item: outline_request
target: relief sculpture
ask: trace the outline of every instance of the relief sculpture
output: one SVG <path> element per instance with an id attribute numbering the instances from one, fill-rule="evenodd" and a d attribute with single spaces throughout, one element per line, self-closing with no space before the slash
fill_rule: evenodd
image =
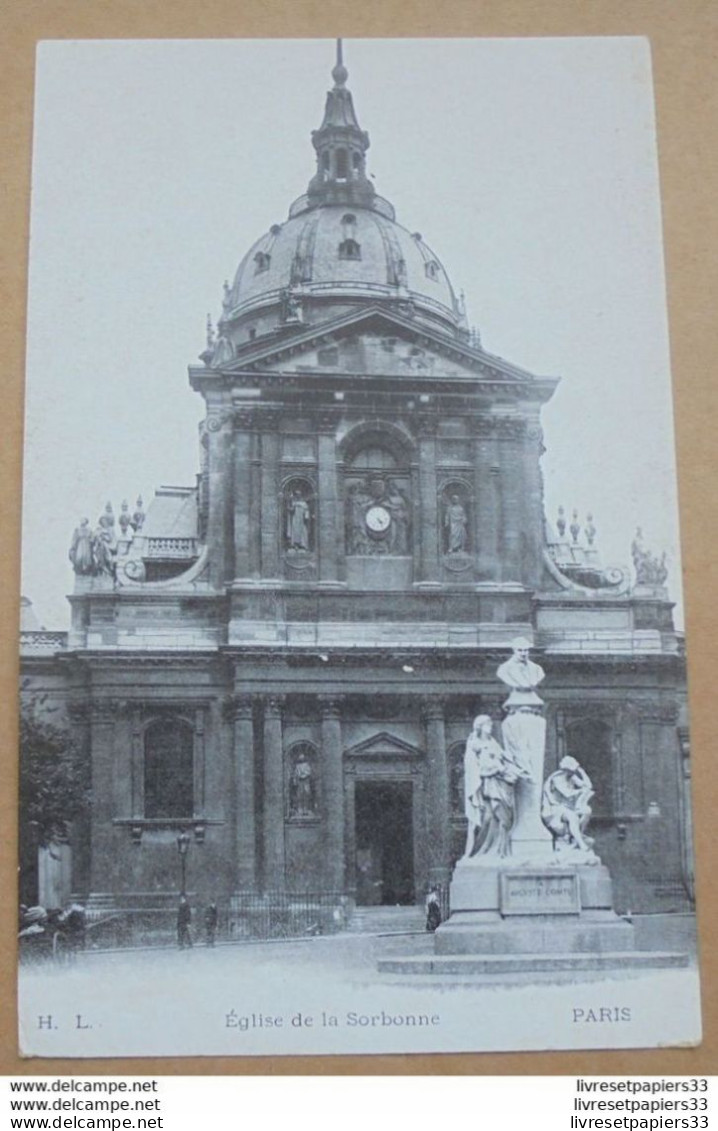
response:
<path id="1" fill-rule="evenodd" d="M 405 555 L 410 553 L 410 503 L 407 492 L 398 485 L 396 478 L 368 474 L 364 479 L 348 485 L 346 508 L 347 548 L 349 554 L 360 555 Z"/>

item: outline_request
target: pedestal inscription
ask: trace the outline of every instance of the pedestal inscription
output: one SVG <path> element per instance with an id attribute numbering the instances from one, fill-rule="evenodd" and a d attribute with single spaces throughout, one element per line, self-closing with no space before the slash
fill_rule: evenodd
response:
<path id="1" fill-rule="evenodd" d="M 503 916 L 516 915 L 548 915 L 563 914 L 578 915 L 581 911 L 578 878 L 576 871 L 558 871 L 550 873 L 534 871 L 504 871 L 500 873 L 500 912 Z"/>

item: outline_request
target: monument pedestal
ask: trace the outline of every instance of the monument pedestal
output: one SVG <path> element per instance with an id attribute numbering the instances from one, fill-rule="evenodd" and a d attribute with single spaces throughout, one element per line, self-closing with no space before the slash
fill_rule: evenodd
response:
<path id="1" fill-rule="evenodd" d="M 458 861 L 450 887 L 451 916 L 435 933 L 435 950 L 438 955 L 461 954 L 526 955 L 528 971 L 533 959 L 541 954 L 602 953 L 634 950 L 634 928 L 615 914 L 612 903 L 612 886 L 609 871 L 601 864 L 572 866 L 563 864 L 541 866 L 488 865 L 480 858 Z"/>
<path id="2" fill-rule="evenodd" d="M 525 865 L 485 863 L 485 856 L 458 862 L 450 887 L 450 918 L 434 933 L 434 954 L 380 959 L 378 969 L 383 973 L 441 975 L 461 978 L 488 976 L 501 980 L 526 975 L 573 977 L 613 971 L 636 971 L 686 967 L 690 961 L 687 954 L 635 950 L 634 928 L 613 911 L 611 878 L 608 869 L 600 864 L 577 864 Z"/>

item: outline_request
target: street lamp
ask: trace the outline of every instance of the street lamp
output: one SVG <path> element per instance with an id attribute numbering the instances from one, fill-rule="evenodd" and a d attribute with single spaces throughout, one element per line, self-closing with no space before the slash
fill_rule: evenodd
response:
<path id="1" fill-rule="evenodd" d="M 188 832 L 182 832 L 177 837 L 177 847 L 180 859 L 181 871 L 181 888 L 180 895 L 185 897 L 186 891 L 186 866 L 187 854 L 192 840 Z"/>

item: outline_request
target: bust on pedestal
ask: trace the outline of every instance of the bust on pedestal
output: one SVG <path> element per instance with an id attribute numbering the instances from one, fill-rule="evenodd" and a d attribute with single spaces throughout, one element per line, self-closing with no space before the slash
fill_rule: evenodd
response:
<path id="1" fill-rule="evenodd" d="M 529 659 L 529 642 L 520 638 L 512 643 L 512 656 L 498 667 L 497 676 L 509 689 L 501 731 L 502 745 L 493 735 L 492 719 L 484 714 L 475 719 L 465 750 L 465 810 L 468 826 L 465 854 L 455 867 L 450 889 L 450 918 L 435 933 L 436 954 L 523 955 L 529 970 L 540 955 L 601 953 L 633 950 L 633 928 L 613 913 L 611 877 L 593 849 L 593 843 L 586 833 L 595 789 L 575 757 L 567 756 L 544 783 L 545 725 L 543 702 L 535 690 L 545 677 L 543 669 Z"/>

